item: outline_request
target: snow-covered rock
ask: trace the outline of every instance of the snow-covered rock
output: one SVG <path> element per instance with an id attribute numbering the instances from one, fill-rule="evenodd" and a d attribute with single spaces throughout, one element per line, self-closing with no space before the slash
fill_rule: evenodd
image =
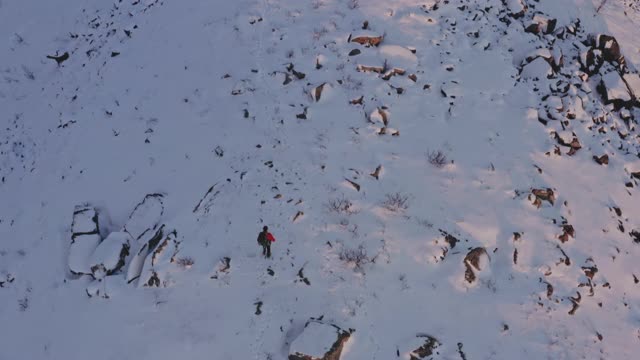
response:
<path id="1" fill-rule="evenodd" d="M 522 17 L 525 13 L 527 9 L 527 6 L 524 0 L 502 0 L 505 5 L 507 6 L 509 13 L 509 15 L 517 19 L 518 18 Z"/>
<path id="2" fill-rule="evenodd" d="M 582 70 L 589 75 L 593 75 L 597 73 L 604 62 L 604 59 L 600 50 L 591 48 L 589 48 L 581 52 L 580 57 L 580 62 L 582 66 Z"/>
<path id="3" fill-rule="evenodd" d="M 156 287 L 165 287 L 169 285 L 170 281 L 171 272 L 178 269 L 175 263 L 176 257 L 179 250 L 180 243 L 177 239 L 177 233 L 175 230 L 168 233 L 164 239 L 159 242 L 159 243 L 146 258 L 140 275 L 139 286 Z"/>
<path id="4" fill-rule="evenodd" d="M 293 342 L 290 349 L 289 360 L 339 360 L 344 346 L 348 341 L 353 330 L 346 331 L 335 325 L 312 319 L 307 322 L 302 333 Z"/>
<path id="5" fill-rule="evenodd" d="M 637 73 L 628 73 L 623 75 L 623 79 L 626 84 L 631 96 L 637 101 L 635 102 L 640 102 L 640 75 Z"/>
<path id="6" fill-rule="evenodd" d="M 101 298 L 108 299 L 118 292 L 119 288 L 121 288 L 122 278 L 118 276 L 106 276 L 106 277 L 93 280 L 87 287 L 85 291 L 88 297 L 92 298 L 97 297 Z"/>
<path id="7" fill-rule="evenodd" d="M 534 80 L 539 79 L 543 79 L 551 77 L 554 73 L 548 61 L 541 57 L 537 57 L 531 62 L 525 65 L 522 69 L 521 78 Z"/>
<path id="8" fill-rule="evenodd" d="M 151 250 L 149 249 L 155 249 L 155 248 L 163 237 L 163 232 L 164 226 L 161 226 L 155 233 L 152 238 L 147 241 L 138 243 L 138 248 L 134 249 L 132 258 L 129 263 L 126 276 L 127 283 L 130 283 L 134 281 L 139 278 L 143 268 L 146 259 Z"/>
<path id="9" fill-rule="evenodd" d="M 598 89 L 603 98 L 604 101 L 607 105 L 612 103 L 617 107 L 621 107 L 627 105 L 629 105 L 632 99 L 626 84 L 620 75 L 615 71 L 610 71 L 602 76 Z"/>
<path id="10" fill-rule="evenodd" d="M 124 226 L 123 231 L 128 232 L 134 240 L 139 241 L 145 236 L 149 237 L 155 235 L 155 230 L 159 225 L 162 216 L 164 212 L 163 195 L 161 194 L 148 194 L 133 210 Z"/>
<path id="11" fill-rule="evenodd" d="M 72 235 L 91 234 L 99 233 L 99 220 L 97 210 L 90 206 L 86 206 L 80 205 L 75 207 L 74 211 L 71 232 L 72 230 Z"/>
<path id="12" fill-rule="evenodd" d="M 405 70 L 414 69 L 417 64 L 417 57 L 412 51 L 405 47 L 397 45 L 383 45 L 379 47 L 379 57 L 383 59 L 387 60 L 387 66 L 392 67 L 399 68 Z"/>
<path id="13" fill-rule="evenodd" d="M 95 233 L 96 234 L 90 234 L 80 235 L 72 237 L 72 242 L 69 251 L 69 257 L 68 262 L 70 271 L 75 274 L 83 274 L 87 275 L 92 274 L 91 265 L 92 267 L 92 255 L 102 240 L 99 234 Z"/>
<path id="14" fill-rule="evenodd" d="M 73 216 L 71 243 L 69 249 L 68 267 L 71 272 L 75 274 L 91 274 L 91 256 L 102 239 L 99 233 L 99 219 L 98 214 L 95 208 L 88 206 L 76 206 Z"/>
<path id="15" fill-rule="evenodd" d="M 603 56 L 606 61 L 619 61 L 622 56 L 620 46 L 618 42 L 615 37 L 609 35 L 603 34 L 596 34 L 591 40 L 594 47 L 602 51 Z"/>
<path id="16" fill-rule="evenodd" d="M 552 33 L 555 29 L 557 20 L 553 18 L 539 14 L 535 14 L 532 20 L 526 28 L 525 31 L 530 32 L 536 34 L 540 33 L 544 34 L 548 34 Z"/>
<path id="17" fill-rule="evenodd" d="M 128 232 L 112 232 L 95 250 L 90 261 L 92 274 L 94 278 L 99 279 L 117 272 L 123 267 L 129 254 L 130 244 L 132 239 Z"/>
<path id="18" fill-rule="evenodd" d="M 486 250 L 482 247 L 476 247 L 468 252 L 464 259 L 465 271 L 465 280 L 470 283 L 473 283 L 478 277 L 478 273 L 486 269 L 488 266 L 490 260 Z"/>

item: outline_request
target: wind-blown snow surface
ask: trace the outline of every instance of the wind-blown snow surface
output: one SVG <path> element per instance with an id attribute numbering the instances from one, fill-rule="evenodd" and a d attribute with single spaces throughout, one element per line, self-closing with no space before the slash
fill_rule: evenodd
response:
<path id="1" fill-rule="evenodd" d="M 514 14 L 500 1 L 329 0 L 187 1 L 0 1 L 0 121 L 0 359 L 285 359 L 311 316 L 354 330 L 342 354 L 343 360 L 407 358 L 420 345 L 415 336 L 426 333 L 440 343 L 433 359 L 630 359 L 640 351 L 640 230 L 638 134 L 633 117 L 640 118 L 637 104 L 606 104 L 597 89 L 600 79 L 615 70 L 634 75 L 639 63 L 640 15 L 633 1 L 610 1 L 596 13 L 601 1 L 570 0 L 508 1 L 511 8 L 527 3 L 525 15 Z M 68 261 L 75 205 L 89 204 L 100 211 L 100 238 L 123 230 L 133 209 L 148 194 L 163 194 L 162 224 L 178 235 L 156 253 L 164 263 L 154 264 L 149 253 L 142 275 L 157 274 L 158 283 L 142 277 L 127 284 L 126 267 L 99 282 L 70 273 Z M 579 70 L 589 34 L 615 36 L 627 64 L 607 62 L 590 77 Z M 262 259 L 255 237 L 265 223 L 276 237 L 272 259 Z M 524 31 L 537 12 L 557 20 L 556 29 L 567 29 L 561 40 L 547 25 L 537 34 Z M 141 272 L 140 244 L 135 245 L 126 261 Z M 70 57 L 60 63 L 45 57 L 67 53 Z M 607 154 L 606 165 L 592 160 Z M 381 35 L 379 46 L 366 46 Z"/>

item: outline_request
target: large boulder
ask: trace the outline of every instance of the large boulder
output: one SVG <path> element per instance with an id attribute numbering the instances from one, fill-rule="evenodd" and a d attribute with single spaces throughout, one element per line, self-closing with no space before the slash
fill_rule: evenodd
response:
<path id="1" fill-rule="evenodd" d="M 305 324 L 303 332 L 292 342 L 288 360 L 339 360 L 342 353 L 343 348 L 348 341 L 353 331 L 352 329 L 344 330 L 333 324 L 326 323 L 320 320 L 312 319 Z"/>
<path id="2" fill-rule="evenodd" d="M 612 36 L 603 34 L 598 34 L 590 38 L 590 42 L 593 47 L 599 49 L 602 53 L 605 60 L 611 62 L 613 61 L 622 62 L 622 55 L 620 46 L 616 39 Z"/>
<path id="3" fill-rule="evenodd" d="M 95 279 L 100 279 L 118 272 L 125 264 L 129 254 L 130 244 L 132 239 L 128 232 L 112 232 L 95 250 L 91 258 L 91 273 Z"/>
<path id="4" fill-rule="evenodd" d="M 169 285 L 170 281 L 171 272 L 178 269 L 176 262 L 176 257 L 178 253 L 180 242 L 177 238 L 177 233 L 175 230 L 168 233 L 165 238 L 158 243 L 158 244 L 146 258 L 140 275 L 139 286 L 152 287 L 165 287 Z"/>
<path id="5" fill-rule="evenodd" d="M 611 71 L 601 76 L 602 77 L 597 89 L 606 104 L 613 104 L 615 108 L 628 107 L 632 105 L 632 97 L 626 83 L 617 71 Z"/>
<path id="6" fill-rule="evenodd" d="M 96 209 L 90 206 L 76 206 L 73 215 L 71 243 L 69 250 L 68 264 L 70 271 L 74 274 L 91 274 L 91 266 L 90 262 L 91 256 L 102 240 L 99 231 L 99 222 L 98 213 Z"/>
<path id="7" fill-rule="evenodd" d="M 138 244 L 139 247 L 132 251 L 133 255 L 129 263 L 126 276 L 127 283 L 131 283 L 138 279 L 142 272 L 145 261 L 148 255 L 159 243 L 163 236 L 164 225 L 158 228 L 152 238 L 142 244 Z"/>
<path id="8" fill-rule="evenodd" d="M 538 80 L 553 77 L 554 71 L 552 65 L 552 59 L 551 54 L 549 58 L 541 56 L 536 57 L 529 62 L 523 65 L 521 69 L 520 75 L 522 79 Z"/>
<path id="9" fill-rule="evenodd" d="M 99 233 L 99 223 L 98 214 L 97 210 L 93 207 L 86 205 L 79 205 L 74 208 L 72 227 L 72 234 L 76 236 L 78 235 Z"/>
<path id="10" fill-rule="evenodd" d="M 133 239 L 143 244 L 155 235 L 157 229 L 164 211 L 163 196 L 162 194 L 148 194 L 133 210 L 123 228 L 123 231 L 128 232 Z"/>

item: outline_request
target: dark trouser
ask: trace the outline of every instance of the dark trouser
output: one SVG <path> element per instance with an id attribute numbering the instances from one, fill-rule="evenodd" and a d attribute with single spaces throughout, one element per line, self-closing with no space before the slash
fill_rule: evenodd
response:
<path id="1" fill-rule="evenodd" d="M 265 255 L 267 257 L 271 257 L 271 251 L 270 247 L 271 247 L 270 241 L 266 241 L 262 246 L 263 246 L 263 255 Z"/>

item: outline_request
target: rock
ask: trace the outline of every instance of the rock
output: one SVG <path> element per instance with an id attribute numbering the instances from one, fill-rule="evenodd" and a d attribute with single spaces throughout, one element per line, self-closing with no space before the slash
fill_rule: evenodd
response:
<path id="1" fill-rule="evenodd" d="M 424 359 L 434 354 L 434 350 L 440 346 L 441 344 L 437 339 L 432 336 L 424 334 L 419 334 L 415 336 L 422 341 L 422 345 L 417 348 L 409 353 L 409 360 L 419 360 Z"/>
<path id="2" fill-rule="evenodd" d="M 372 111 L 372 112 L 369 116 L 369 121 L 372 123 L 380 123 L 384 125 L 385 127 L 388 126 L 389 120 L 389 114 L 385 107 L 381 108 L 379 107 Z"/>
<path id="3" fill-rule="evenodd" d="M 86 290 L 86 294 L 91 298 L 97 297 L 101 298 L 108 299 L 115 293 L 117 293 L 119 282 L 121 284 L 122 278 L 118 276 L 108 276 L 103 278 L 97 279 L 93 281 L 87 286 Z"/>
<path id="4" fill-rule="evenodd" d="M 357 65 L 356 70 L 359 72 L 372 72 L 376 73 L 381 74 L 385 71 L 384 67 L 380 66 L 373 66 L 361 65 Z"/>
<path id="5" fill-rule="evenodd" d="M 593 157 L 594 161 L 600 165 L 608 165 L 609 161 L 609 158 L 607 154 L 605 154 L 599 157 L 594 155 Z"/>
<path id="6" fill-rule="evenodd" d="M 350 42 L 354 42 L 359 44 L 364 45 L 367 47 L 380 45 L 384 38 L 383 36 L 376 36 L 360 35 L 362 36 L 357 36 L 353 38 L 350 38 Z"/>
<path id="7" fill-rule="evenodd" d="M 621 50 L 619 44 L 616 39 L 612 36 L 603 34 L 599 34 L 591 38 L 591 42 L 594 47 L 602 51 L 603 56 L 606 61 L 616 61 L 620 62 L 622 58 Z"/>
<path id="8" fill-rule="evenodd" d="M 631 106 L 632 100 L 631 94 L 630 94 L 626 84 L 621 77 L 616 71 L 611 71 L 601 76 L 602 77 L 597 89 L 606 104 L 613 104 L 616 109 L 618 109 Z"/>
<path id="9" fill-rule="evenodd" d="M 71 243 L 69 250 L 68 265 L 71 272 L 75 274 L 91 274 L 91 266 L 90 262 L 91 256 L 102 240 L 99 231 L 99 221 L 98 214 L 95 208 L 88 206 L 76 206 L 73 214 Z"/>
<path id="10" fill-rule="evenodd" d="M 563 80 L 559 80 L 549 85 L 550 86 L 550 90 L 554 93 L 559 93 L 564 94 L 568 92 L 571 86 L 571 84 Z"/>
<path id="11" fill-rule="evenodd" d="M 564 54 L 561 48 L 559 47 L 554 47 L 552 50 L 553 59 L 553 63 L 552 66 L 556 72 L 561 68 L 564 66 Z"/>
<path id="12" fill-rule="evenodd" d="M 466 268 L 465 273 L 465 280 L 470 283 L 473 283 L 477 278 L 477 272 L 482 271 L 485 267 L 487 262 L 490 260 L 487 251 L 482 247 L 476 247 L 467 254 L 464 259 L 464 263 Z"/>
<path id="13" fill-rule="evenodd" d="M 331 92 L 333 88 L 330 83 L 323 83 L 313 88 L 312 88 L 309 93 L 311 96 L 312 100 L 316 102 L 320 102 L 322 98 L 323 99 L 326 100 Z"/>
<path id="14" fill-rule="evenodd" d="M 547 100 L 547 105 L 549 108 L 554 110 L 558 112 L 562 112 L 564 110 L 564 106 L 560 97 L 554 96 L 550 96 Z"/>
<path id="15" fill-rule="evenodd" d="M 348 55 L 351 56 L 355 56 L 361 54 L 361 51 L 358 49 L 354 49 L 350 51 Z"/>
<path id="16" fill-rule="evenodd" d="M 178 252 L 180 243 L 177 239 L 177 233 L 175 230 L 168 233 L 164 239 L 158 244 L 146 258 L 140 276 L 139 286 L 152 287 L 167 287 L 170 283 L 170 276 L 172 271 L 180 269 L 175 265 L 175 259 Z"/>
<path id="17" fill-rule="evenodd" d="M 635 106 L 640 106 L 640 75 L 636 73 L 627 73 L 629 74 L 624 74 L 622 78 L 626 85 L 628 89 L 630 94 L 635 101 L 636 102 Z"/>
<path id="18" fill-rule="evenodd" d="M 91 257 L 91 272 L 94 278 L 100 279 L 118 272 L 125 264 L 129 253 L 130 246 L 132 239 L 128 232 L 112 232 L 95 250 Z"/>
<path id="19" fill-rule="evenodd" d="M 575 238 L 575 230 L 573 226 L 569 224 L 562 225 L 563 233 L 558 237 L 562 243 L 568 242 L 569 238 L 569 237 L 574 238 Z"/>
<path id="20" fill-rule="evenodd" d="M 551 78 L 554 74 L 554 72 L 548 61 L 542 57 L 537 57 L 532 61 L 522 67 L 520 75 L 524 79 L 529 79 L 536 80 L 546 78 Z"/>
<path id="21" fill-rule="evenodd" d="M 143 238 L 150 238 L 154 235 L 159 224 L 164 211 L 163 198 L 165 197 L 161 194 L 148 194 L 133 210 L 124 226 L 123 231 L 129 233 L 133 239 L 142 243 L 146 242 Z"/>
<path id="22" fill-rule="evenodd" d="M 537 34 L 540 33 L 544 34 L 548 34 L 552 33 L 555 29 L 557 21 L 556 19 L 548 17 L 544 15 L 540 14 L 535 14 L 532 21 L 525 29 L 526 32 Z"/>
<path id="23" fill-rule="evenodd" d="M 405 47 L 396 45 L 381 45 L 378 51 L 380 58 L 387 60 L 389 68 L 393 67 L 397 68 L 406 69 L 414 69 L 418 66 L 418 61 L 417 57 L 414 52 Z"/>
<path id="24" fill-rule="evenodd" d="M 155 248 L 163 237 L 164 224 L 159 229 L 157 229 L 154 235 L 150 240 L 145 242 L 140 248 L 133 252 L 133 256 L 129 264 L 126 277 L 127 283 L 130 283 L 134 281 L 139 278 L 143 268 L 145 260 L 151 250 Z"/>
<path id="25" fill-rule="evenodd" d="M 98 214 L 96 209 L 90 206 L 76 206 L 74 210 L 73 216 L 72 227 L 72 235 L 95 234 L 99 233 L 99 223 Z"/>
<path id="26" fill-rule="evenodd" d="M 556 197 L 555 199 L 555 194 L 553 190 L 549 188 L 546 189 L 534 189 L 533 188 L 532 193 L 535 197 L 534 205 L 538 208 L 540 208 L 542 204 L 542 201 L 546 201 L 549 202 L 553 207 Z"/>
<path id="27" fill-rule="evenodd" d="M 580 56 L 580 62 L 582 66 L 581 70 L 590 76 L 598 73 L 600 69 L 604 62 L 601 51 L 599 50 L 590 48 L 582 52 Z"/>
<path id="28" fill-rule="evenodd" d="M 319 320 L 311 319 L 305 325 L 303 332 L 292 342 L 289 355 L 287 360 L 339 360 L 344 346 L 348 341 L 351 335 L 354 330 L 350 329 L 346 331 L 335 325 L 323 322 Z"/>
<path id="29" fill-rule="evenodd" d="M 75 236 L 72 236 L 72 242 L 69 251 L 69 256 L 68 261 L 69 269 L 73 274 L 80 275 L 92 275 L 91 264 L 91 257 L 102 240 L 101 235 L 97 234 L 91 234 Z"/>
<path id="30" fill-rule="evenodd" d="M 526 13 L 527 7 L 526 3 L 522 0 L 502 0 L 503 4 L 507 7 L 509 15 L 514 18 L 517 19 L 521 17 Z"/>

